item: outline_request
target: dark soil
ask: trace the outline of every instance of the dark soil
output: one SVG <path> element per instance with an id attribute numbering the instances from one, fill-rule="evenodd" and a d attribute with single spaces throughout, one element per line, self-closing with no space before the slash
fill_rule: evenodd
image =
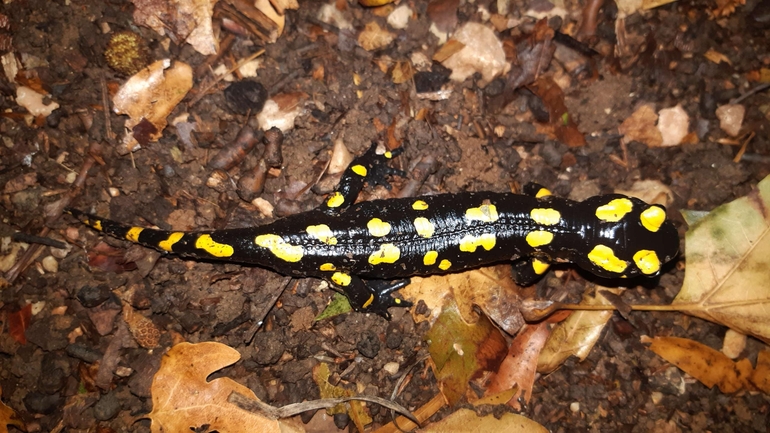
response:
<path id="1" fill-rule="evenodd" d="M 66 252 L 45 247 L 8 287 L 0 288 L 0 383 L 3 402 L 19 413 L 31 431 L 76 430 L 149 431 L 149 420 L 133 421 L 151 409 L 149 387 L 164 350 L 177 341 L 218 341 L 239 350 L 243 361 L 221 373 L 245 384 L 270 405 L 280 406 L 320 396 L 310 374 L 320 358 L 336 360 L 332 372 L 374 396 L 389 397 L 398 379 L 383 371 L 384 364 L 398 362 L 401 374 L 425 352 L 424 331 L 405 311 L 394 311 L 393 320 L 352 312 L 315 323 L 304 319 L 319 314 L 334 295 L 316 280 L 293 280 L 262 268 L 182 260 L 102 236 L 48 206 L 70 193 L 73 180 L 89 158 L 97 157 L 71 206 L 127 223 L 165 228 L 212 229 L 258 225 L 270 220 L 239 196 L 235 180 L 257 164 L 262 144 L 228 173 L 223 187 L 208 187 L 208 161 L 247 124 L 257 127 L 255 120 L 232 112 L 220 87 L 191 107 L 184 101 L 169 118 L 186 112 L 202 127 L 194 147 L 184 146 L 171 125 L 161 139 L 128 156 L 118 151 L 105 132 L 102 85 L 111 90 L 126 79 L 108 68 L 102 55 L 110 35 L 102 29 L 137 31 L 148 43 L 151 59 L 174 58 L 197 68 L 206 59 L 186 45 L 168 44 L 151 30 L 133 27 L 131 3 L 114 0 L 16 0 L 0 8 L 9 18 L 14 52 L 34 55 L 46 63 L 32 70 L 62 108 L 42 121 L 26 124 L 15 101 L 15 83 L 0 82 L 4 115 L 0 118 L 0 185 L 35 172 L 32 184 L 20 191 L 0 194 L 0 235 L 6 256 L 6 239 L 15 233 L 41 234 L 67 243 Z M 415 19 L 386 50 L 372 54 L 351 43 L 351 34 L 321 28 L 315 19 L 319 2 L 301 2 L 299 11 L 290 11 L 284 35 L 266 48 L 258 79 L 270 93 L 303 92 L 308 95 L 295 127 L 284 134 L 282 169 L 273 171 L 260 197 L 274 206 L 276 217 L 312 209 L 320 203 L 328 189 L 295 194 L 319 177 L 335 140 L 342 138 L 352 153 L 359 154 L 373 141 L 393 137 L 407 149 L 393 164 L 409 172 L 423 156 L 434 156 L 437 166 L 417 194 L 471 190 L 508 191 L 533 180 L 561 195 L 575 197 L 627 189 L 638 179 L 655 179 L 670 187 L 675 197 L 670 209 L 683 237 L 686 227 L 676 209 L 708 210 L 747 193 L 770 172 L 770 92 L 759 92 L 747 98 L 744 129 L 755 133 L 741 162 L 732 162 L 740 146 L 724 145 L 714 109 L 756 87 L 748 72 L 770 67 L 770 0 L 750 0 L 727 19 L 711 20 L 706 12 L 715 5 L 680 1 L 626 19 L 626 31 L 638 37 L 635 62 L 624 70 L 611 55 L 615 39 L 615 6 L 603 8 L 593 46 L 603 54 L 573 73 L 565 102 L 588 142 L 573 149 L 539 132 L 529 107 L 537 104 L 532 93 L 523 90 L 499 114 L 485 110 L 485 101 L 503 81 L 479 89 L 475 79 L 449 84 L 452 96 L 438 103 L 416 98 L 412 81 L 396 85 L 378 66 L 377 59 L 407 60 L 414 51 L 432 55 L 439 45 L 430 33 L 425 1 L 413 4 Z M 628 321 L 617 315 L 586 361 L 570 361 L 553 373 L 539 378 L 524 413 L 553 431 L 769 431 L 770 397 L 759 394 L 724 395 L 691 379 L 646 349 L 639 336 L 682 335 L 720 349 L 726 328 L 676 313 L 632 313 Z M 690 116 L 694 142 L 662 149 L 631 142 L 624 157 L 616 127 L 642 102 L 653 102 L 658 109 L 680 104 Z M 159 348 L 149 351 L 131 342 L 115 343 L 122 319 L 120 301 L 113 292 L 130 291 L 129 303 L 163 330 Z M 668 303 L 675 297 L 683 278 L 683 266 L 672 266 L 657 282 L 628 291 L 641 302 Z M 397 401 L 412 409 L 422 406 L 439 391 L 429 369 L 415 375 Z M 30 302 L 36 306 L 23 346 L 8 334 L 8 316 Z M 88 255 L 101 240 L 112 247 L 111 270 L 89 265 Z M 459 22 L 479 21 L 478 6 L 496 11 L 496 2 L 484 0 L 459 6 Z M 571 272 L 560 278 L 550 275 L 536 287 L 542 298 L 562 290 Z M 357 28 L 381 17 L 351 1 L 348 12 Z M 251 41 L 238 38 L 227 55 L 238 60 L 258 50 Z M 105 384 L 98 381 L 99 365 L 116 360 L 118 368 Z M 754 363 L 763 343 L 750 339 L 743 354 Z M 731 64 L 710 62 L 703 55 L 712 48 L 729 57 Z M 389 423 L 389 411 L 369 405 L 376 424 Z M 122 135 L 125 117 L 110 114 L 111 130 Z M 56 273 L 43 269 L 42 260 L 52 254 L 59 264 Z M 505 41 L 525 37 L 519 29 L 499 35 Z M 580 17 L 580 5 L 568 3 L 569 16 Z M 528 8 L 518 0 L 510 5 L 516 15 Z M 394 179 L 394 192 L 404 186 L 403 180 Z M 319 79 L 311 74 L 322 66 L 325 74 Z M 427 108 L 424 121 L 412 116 Z M 568 297 L 578 302 L 580 288 Z M 561 30 L 575 23 L 567 18 Z"/>

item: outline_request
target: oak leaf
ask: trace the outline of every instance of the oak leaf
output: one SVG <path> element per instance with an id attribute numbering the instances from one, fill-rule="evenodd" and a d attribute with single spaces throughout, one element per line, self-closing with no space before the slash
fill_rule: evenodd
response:
<path id="1" fill-rule="evenodd" d="M 233 391 L 251 399 L 258 400 L 254 393 L 248 388 L 226 377 L 206 381 L 207 377 L 216 371 L 232 364 L 240 359 L 239 352 L 223 344 L 212 342 L 194 344 L 186 343 L 175 344 L 163 358 L 160 368 L 154 377 L 151 389 L 152 394 L 153 410 L 148 416 L 152 421 L 151 428 L 152 433 L 170 432 L 199 431 L 200 427 L 207 425 L 207 431 L 215 431 L 233 433 L 251 433 L 280 432 L 280 426 L 277 420 L 246 411 L 227 401 L 229 396 Z"/>
<path id="2" fill-rule="evenodd" d="M 756 337 L 770 344 L 770 175 L 758 184 L 757 189 L 746 196 L 717 208 L 692 226 L 685 236 L 687 265 L 682 289 L 671 305 L 680 311 L 727 326 L 739 332 Z"/>

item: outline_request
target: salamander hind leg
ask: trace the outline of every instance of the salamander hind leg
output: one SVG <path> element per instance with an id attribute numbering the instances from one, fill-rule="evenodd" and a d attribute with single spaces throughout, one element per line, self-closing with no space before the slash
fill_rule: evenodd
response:
<path id="1" fill-rule="evenodd" d="M 391 296 L 393 292 L 402 288 L 409 284 L 409 279 L 391 281 L 377 280 L 369 280 L 365 281 L 354 275 L 350 275 L 345 273 L 335 272 L 328 280 L 334 286 L 342 290 L 348 298 L 352 308 L 357 311 L 362 312 L 369 312 L 377 314 L 389 320 L 391 316 L 387 308 L 394 307 L 410 307 L 412 304 L 410 302 Z"/>
<path id="2" fill-rule="evenodd" d="M 381 185 L 388 189 L 392 188 L 386 177 L 393 175 L 405 177 L 406 173 L 401 170 L 395 169 L 387 165 L 390 160 L 403 152 L 403 148 L 399 148 L 392 151 L 386 151 L 381 154 L 377 154 L 377 143 L 373 142 L 369 149 L 362 155 L 354 159 L 344 172 L 335 192 L 331 194 L 321 206 L 322 210 L 329 214 L 337 214 L 352 205 L 366 182 L 373 186 Z"/>

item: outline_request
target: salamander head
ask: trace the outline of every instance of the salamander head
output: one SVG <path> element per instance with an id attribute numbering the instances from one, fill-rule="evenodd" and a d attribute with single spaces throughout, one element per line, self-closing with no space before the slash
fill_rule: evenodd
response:
<path id="1" fill-rule="evenodd" d="M 679 239 L 677 229 L 667 217 L 665 206 L 657 205 L 650 205 L 639 199 L 616 194 L 593 197 L 581 203 L 585 211 L 593 215 L 595 227 L 586 236 L 585 254 L 573 259 L 579 266 L 599 276 L 607 278 L 629 278 L 639 276 L 657 276 L 663 266 L 677 256 L 679 249 Z"/>

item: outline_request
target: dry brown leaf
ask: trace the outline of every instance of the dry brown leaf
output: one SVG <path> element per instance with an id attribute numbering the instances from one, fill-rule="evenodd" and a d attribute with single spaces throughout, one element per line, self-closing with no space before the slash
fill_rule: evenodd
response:
<path id="1" fill-rule="evenodd" d="M 750 378 L 752 384 L 765 393 L 770 395 L 770 350 L 764 350 L 759 352 L 755 369 Z"/>
<path id="2" fill-rule="evenodd" d="M 624 135 L 623 140 L 626 144 L 632 141 L 637 141 L 645 144 L 650 147 L 660 147 L 662 144 L 662 136 L 656 125 L 658 116 L 651 104 L 643 104 L 629 117 L 625 119 L 618 129 L 620 134 Z"/>
<path id="3" fill-rule="evenodd" d="M 540 424 L 521 415 L 509 413 L 506 413 L 498 419 L 493 415 L 479 416 L 473 411 L 469 409 L 460 409 L 438 422 L 431 424 L 420 430 L 423 433 L 488 432 L 525 433 L 545 433 L 549 431 Z"/>
<path id="4" fill-rule="evenodd" d="M 248 388 L 226 377 L 206 381 L 207 377 L 213 373 L 238 361 L 240 357 L 238 351 L 220 343 L 205 342 L 196 344 L 182 343 L 172 347 L 162 360 L 160 369 L 154 376 L 151 390 L 152 394 L 153 410 L 148 416 L 152 421 L 151 428 L 152 433 L 196 431 L 206 424 L 208 432 L 214 430 L 231 433 L 261 433 L 272 432 L 277 433 L 281 431 L 278 421 L 246 411 L 228 402 L 228 397 L 233 391 L 252 399 L 258 400 L 254 393 Z"/>
<path id="5" fill-rule="evenodd" d="M 704 52 L 704 57 L 713 63 L 718 64 L 724 62 L 732 66 L 732 64 L 729 58 L 725 55 L 711 48 L 705 54 Z"/>
<path id="6" fill-rule="evenodd" d="M 692 340 L 674 337 L 655 337 L 648 348 L 667 361 L 673 364 L 705 385 L 710 388 L 717 384 L 723 393 L 733 393 L 743 389 L 751 388 L 748 380 L 754 370 L 749 361 L 745 359 L 735 362 L 719 351 Z"/>
<path id="7" fill-rule="evenodd" d="M 509 264 L 477 269 L 465 272 L 425 278 L 413 277 L 410 285 L 399 292 L 403 297 L 414 302 L 423 301 L 432 312 L 427 315 L 413 313 L 414 320 L 434 322 L 446 304 L 453 296 L 463 319 L 469 322 L 474 321 L 476 316 L 474 309 L 478 306 L 499 326 L 509 334 L 515 335 L 524 323 L 519 311 L 520 289 L 513 281 Z"/>
<path id="8" fill-rule="evenodd" d="M 135 6 L 134 13 L 134 23 L 151 28 L 161 35 L 165 35 L 168 30 L 176 41 L 184 41 L 190 43 L 194 49 L 204 55 L 216 54 L 218 47 L 218 40 L 214 35 L 212 20 L 213 10 L 216 0 L 132 0 Z"/>
<path id="9" fill-rule="evenodd" d="M 770 175 L 758 184 L 757 189 L 746 196 L 717 208 L 692 226 L 685 236 L 687 263 L 683 287 L 671 305 L 680 311 L 727 326 L 742 333 L 770 342 L 770 214 L 767 210 L 770 206 Z"/>
<path id="10" fill-rule="evenodd" d="M 367 23 L 363 31 L 358 35 L 358 42 L 361 47 L 368 51 L 373 51 L 384 48 L 390 44 L 395 39 L 395 35 L 386 29 L 381 28 L 376 21 L 372 21 Z"/>
<path id="11" fill-rule="evenodd" d="M 15 426 L 21 430 L 26 432 L 26 427 L 24 423 L 15 411 L 11 408 L 0 401 L 0 433 L 8 433 L 7 425 L 11 425 Z M 2 395 L 2 389 L 0 386 L 0 395 Z"/>
<path id="12" fill-rule="evenodd" d="M 720 18 L 727 17 L 733 14 L 738 6 L 745 5 L 745 0 L 716 0 L 717 7 L 709 12 L 712 18 Z"/>
<path id="13" fill-rule="evenodd" d="M 518 386 L 517 392 L 511 395 L 507 403 L 516 410 L 520 410 L 522 401 L 526 404 L 530 402 L 538 364 L 538 359 L 550 333 L 547 321 L 527 326 L 516 337 L 509 348 L 508 353 L 497 371 L 490 379 L 485 395 L 492 396 Z"/>
<path id="14" fill-rule="evenodd" d="M 442 62 L 456 53 L 465 47 L 464 44 L 454 39 L 450 39 L 437 50 L 434 54 L 432 59 L 437 62 L 441 63 Z"/>
<path id="15" fill-rule="evenodd" d="M 545 373 L 550 372 L 556 369 L 568 358 L 573 355 L 582 360 L 586 358 L 599 338 L 607 322 L 612 316 L 615 311 L 609 310 L 607 311 L 575 311 L 564 321 L 560 323 L 553 329 L 549 338 L 540 355 L 537 371 Z M 591 295 L 584 293 L 582 305 L 613 305 L 604 297 L 599 294 Z M 616 294 L 622 293 L 622 289 L 614 288 L 596 287 L 595 292 L 599 289 Z"/>
<path id="16" fill-rule="evenodd" d="M 167 124 L 166 118 L 192 87 L 192 70 L 190 66 L 182 62 L 166 59 L 155 62 L 130 78 L 118 91 L 113 99 L 114 111 L 119 114 L 126 114 L 131 118 L 125 123 L 126 130 L 132 130 L 143 121 L 149 121 L 158 131 L 150 137 L 153 142 L 158 140 Z M 136 140 L 133 133 L 128 133 L 123 141 L 127 149 L 132 151 L 138 149 Z"/>

